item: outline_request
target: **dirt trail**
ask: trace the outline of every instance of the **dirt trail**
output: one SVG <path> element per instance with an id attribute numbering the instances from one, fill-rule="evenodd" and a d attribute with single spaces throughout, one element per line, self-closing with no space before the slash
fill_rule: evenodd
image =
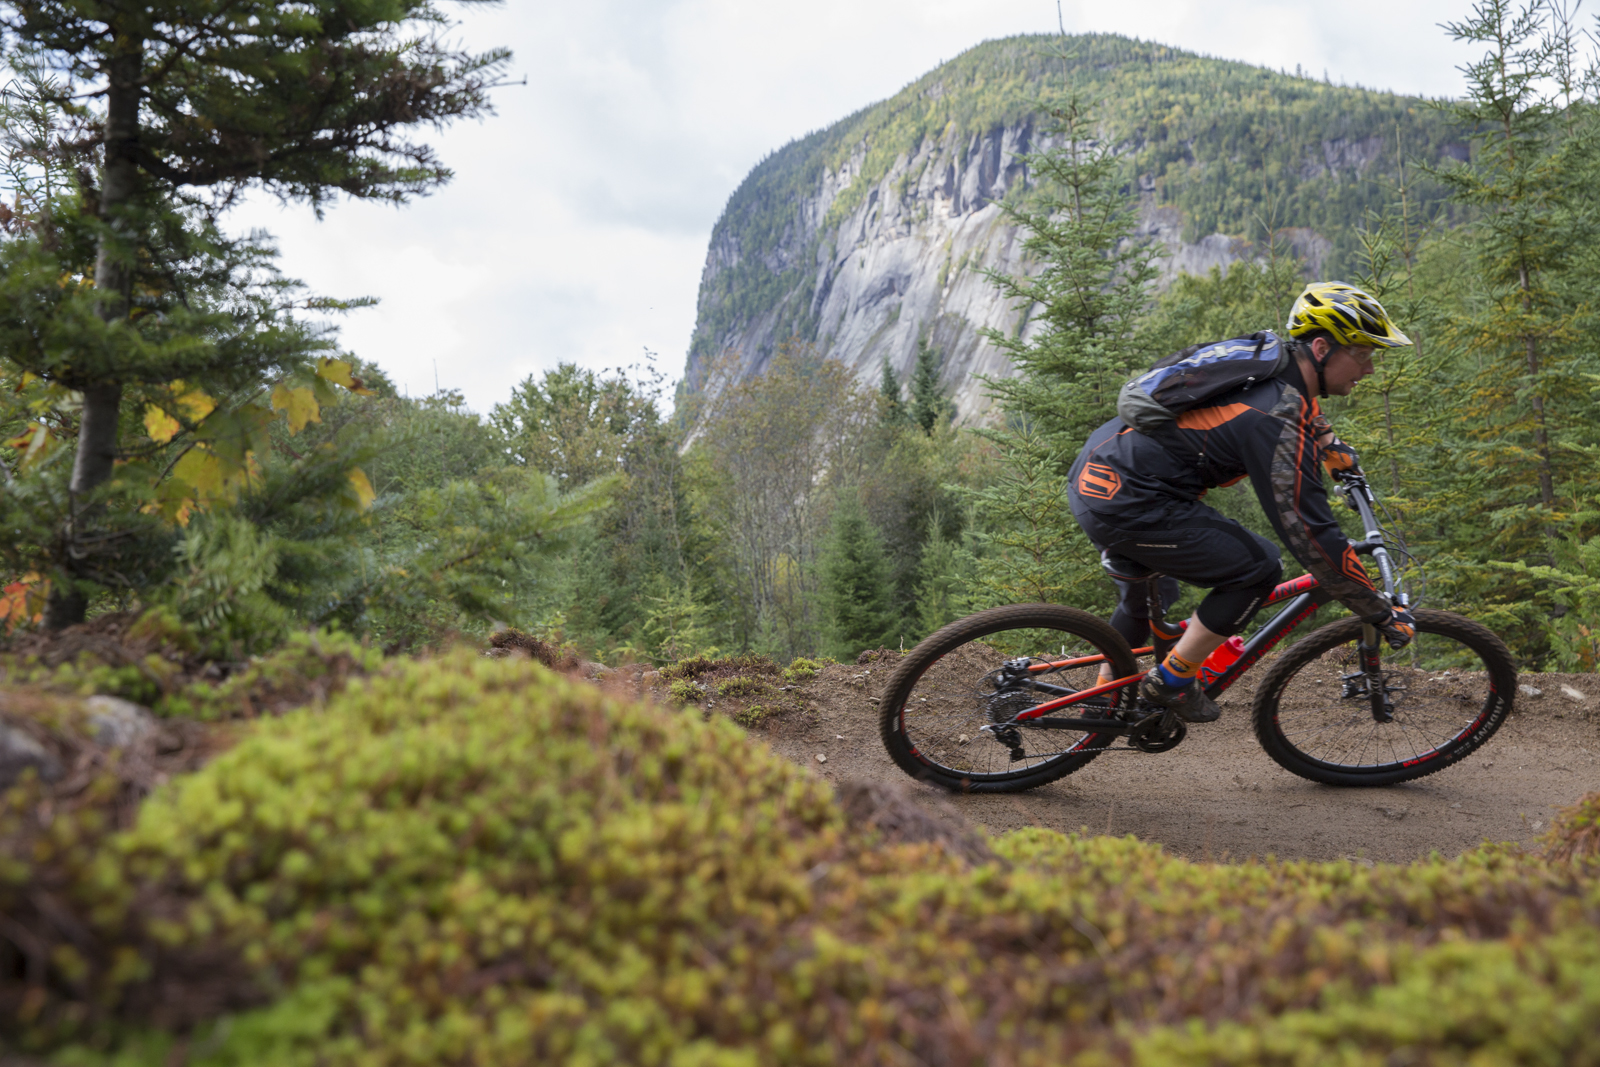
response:
<path id="1" fill-rule="evenodd" d="M 1163 754 L 1106 753 L 1074 775 L 1023 794 L 950 797 L 967 819 L 995 833 L 1031 825 L 1137 837 L 1162 844 L 1172 853 L 1194 859 L 1264 857 L 1408 862 L 1436 851 L 1450 857 L 1485 840 L 1531 842 L 1547 827 L 1553 811 L 1600 787 L 1600 676 L 1541 674 L 1518 679 L 1544 692 L 1538 699 L 1519 694 L 1514 713 L 1493 739 L 1464 762 L 1414 782 L 1382 788 L 1342 789 L 1307 782 L 1277 767 L 1256 743 L 1249 716 L 1254 679 L 1248 675 L 1222 698 L 1223 718 L 1217 723 L 1193 727 L 1180 747 Z M 753 732 L 780 753 L 833 782 L 904 780 L 879 741 L 875 698 L 893 665 L 830 666 L 805 688 L 809 706 Z M 1562 696 L 1563 684 L 1586 695 L 1583 705 Z"/>

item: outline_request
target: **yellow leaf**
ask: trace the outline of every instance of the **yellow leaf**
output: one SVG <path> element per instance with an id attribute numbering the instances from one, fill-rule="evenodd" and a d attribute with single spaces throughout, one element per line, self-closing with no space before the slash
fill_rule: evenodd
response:
<path id="1" fill-rule="evenodd" d="M 309 387 L 290 388 L 281 383 L 274 387 L 271 397 L 271 405 L 274 410 L 285 412 L 291 434 L 297 434 L 308 422 L 320 422 L 320 407 Z"/>
<path id="2" fill-rule="evenodd" d="M 178 394 L 175 402 L 189 417 L 191 421 L 196 423 L 202 420 L 216 408 L 217 402 L 203 391 L 197 388 L 179 392 L 182 382 L 173 382 L 173 391 Z"/>
<path id="3" fill-rule="evenodd" d="M 162 444 L 170 442 L 181 429 L 181 424 L 167 412 L 151 404 L 146 409 L 143 423 L 152 441 Z"/>
<path id="4" fill-rule="evenodd" d="M 185 483 L 201 494 L 216 494 L 224 488 L 225 474 L 222 461 L 210 450 L 198 447 L 189 450 L 174 466 L 172 473 L 173 477 Z"/>
<path id="5" fill-rule="evenodd" d="M 348 475 L 349 482 L 354 490 L 360 503 L 360 507 L 364 510 L 370 506 L 376 495 L 368 478 L 363 471 L 358 468 L 352 468 Z"/>
<path id="6" fill-rule="evenodd" d="M 318 361 L 318 376 L 347 388 L 355 388 L 356 384 L 352 378 L 350 362 L 337 359 L 323 359 Z"/>

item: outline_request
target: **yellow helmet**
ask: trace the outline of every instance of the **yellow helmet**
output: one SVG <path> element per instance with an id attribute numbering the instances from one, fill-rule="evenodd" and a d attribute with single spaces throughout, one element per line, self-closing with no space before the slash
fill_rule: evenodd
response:
<path id="1" fill-rule="evenodd" d="M 1287 325 L 1288 334 L 1297 338 L 1319 330 L 1327 331 L 1339 346 L 1369 345 L 1379 349 L 1406 346 L 1413 344 L 1393 323 L 1380 303 L 1363 291 L 1342 282 L 1316 282 L 1307 286 L 1293 305 Z"/>

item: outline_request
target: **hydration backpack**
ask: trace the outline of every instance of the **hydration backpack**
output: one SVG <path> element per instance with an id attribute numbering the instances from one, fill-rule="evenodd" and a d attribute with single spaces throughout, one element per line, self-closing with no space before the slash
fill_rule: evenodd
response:
<path id="1" fill-rule="evenodd" d="M 1179 435 L 1175 417 L 1184 412 L 1213 403 L 1226 394 L 1278 376 L 1289 365 L 1290 347 L 1271 331 L 1191 347 L 1159 360 L 1150 370 L 1126 383 L 1118 394 L 1117 413 L 1131 427 L 1165 445 L 1174 455 L 1200 470 L 1205 458 Z"/>

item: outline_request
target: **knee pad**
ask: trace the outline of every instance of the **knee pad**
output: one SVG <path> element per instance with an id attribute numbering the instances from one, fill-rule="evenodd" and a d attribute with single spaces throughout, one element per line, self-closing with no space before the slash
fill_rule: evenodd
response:
<path id="1" fill-rule="evenodd" d="M 1212 632 L 1225 636 L 1234 636 L 1244 629 L 1281 580 L 1282 574 L 1282 563 L 1274 558 L 1257 568 L 1238 582 L 1214 589 L 1201 603 L 1195 612 L 1202 623 Z"/>

